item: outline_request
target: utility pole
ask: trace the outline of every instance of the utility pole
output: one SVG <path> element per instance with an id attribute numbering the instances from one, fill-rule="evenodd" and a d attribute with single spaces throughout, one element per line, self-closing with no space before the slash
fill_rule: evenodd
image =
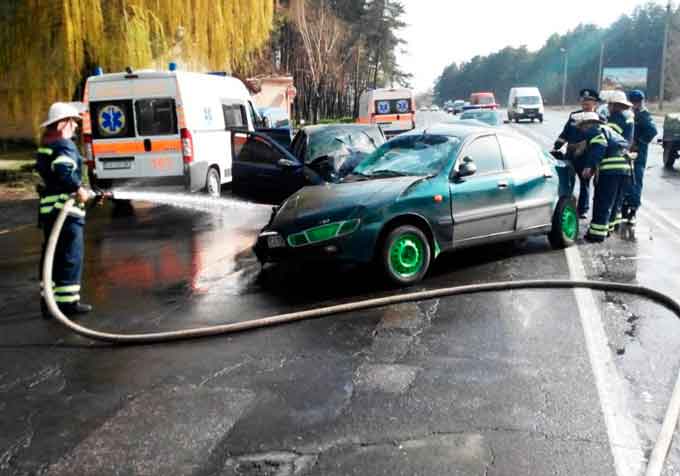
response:
<path id="1" fill-rule="evenodd" d="M 605 46 L 604 39 L 601 43 L 599 62 L 598 77 L 598 81 L 596 87 L 598 90 L 601 89 L 602 85 L 603 63 Z"/>
<path id="2" fill-rule="evenodd" d="M 665 91 L 665 81 L 666 59 L 667 53 L 669 32 L 671 20 L 671 0 L 669 0 L 667 5 L 666 12 L 666 19 L 664 31 L 664 36 L 662 52 L 661 63 L 660 75 L 659 96 L 659 110 L 663 112 L 663 106 Z"/>
<path id="3" fill-rule="evenodd" d="M 564 106 L 566 102 L 566 90 L 567 82 L 568 60 L 568 51 L 564 48 L 560 48 L 560 50 L 564 55 L 564 68 L 563 77 L 562 100 L 562 106 Z"/>

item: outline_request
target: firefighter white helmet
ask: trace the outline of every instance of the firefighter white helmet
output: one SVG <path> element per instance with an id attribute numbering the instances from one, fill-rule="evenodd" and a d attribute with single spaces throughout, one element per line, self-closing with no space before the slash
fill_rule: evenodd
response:
<path id="1" fill-rule="evenodd" d="M 77 120 L 81 120 L 80 111 L 76 106 L 70 103 L 56 102 L 51 105 L 48 112 L 47 120 L 39 126 L 43 128 L 67 118 L 72 118 Z"/>
<path id="2" fill-rule="evenodd" d="M 632 107 L 632 103 L 628 99 L 624 91 L 616 90 L 611 93 L 607 101 L 607 102 L 611 104 L 619 104 L 624 105 L 628 107 Z"/>
<path id="3" fill-rule="evenodd" d="M 594 112 L 581 112 L 572 115 L 572 118 L 576 123 L 578 125 L 591 122 L 604 123 L 603 119 L 598 113 Z"/>

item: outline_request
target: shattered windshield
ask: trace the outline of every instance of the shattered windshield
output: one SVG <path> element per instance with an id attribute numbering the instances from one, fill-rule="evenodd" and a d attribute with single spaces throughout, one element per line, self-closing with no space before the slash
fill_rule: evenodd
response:
<path id="1" fill-rule="evenodd" d="M 353 173 L 370 177 L 408 175 L 436 175 L 455 154 L 460 146 L 460 139 L 451 136 L 423 134 L 422 135 L 410 134 L 392 140 L 383 145 L 354 169 Z"/>

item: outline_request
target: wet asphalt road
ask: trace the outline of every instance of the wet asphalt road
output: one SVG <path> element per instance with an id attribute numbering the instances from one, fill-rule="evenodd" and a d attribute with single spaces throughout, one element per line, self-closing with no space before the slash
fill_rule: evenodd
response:
<path id="1" fill-rule="evenodd" d="M 208 475 L 367 474 L 609 475 L 636 474 L 617 471 L 602 404 L 574 292 L 565 291 L 519 291 L 440 299 L 327 318 L 229 336 L 154 346 L 116 347 L 88 342 L 39 317 L 36 271 L 40 245 L 38 230 L 24 228 L 0 236 L 1 305 L 0 328 L 0 474 L 185 474 Z M 169 330 L 235 321 L 394 293 L 368 269 L 272 267 L 261 271 L 249 248 L 267 214 L 204 213 L 139 203 L 134 216 L 113 218 L 108 208 L 95 211 L 88 217 L 84 293 L 97 312 L 80 320 L 83 324 L 114 331 Z M 680 339 L 677 322 L 670 312 L 635 297 L 594 293 L 606 334 L 605 348 L 623 385 L 626 408 L 643 454 L 651 448 L 677 374 Z M 643 214 L 637 243 L 613 239 L 605 246 L 579 245 L 578 252 L 588 277 L 644 283 L 680 298 L 676 194 L 680 173 L 663 172 L 657 146 L 651 154 L 645 197 L 661 210 Z M 543 237 L 519 243 L 489 246 L 441 256 L 427 280 L 412 290 L 502 280 L 571 277 L 564 251 L 553 251 Z M 508 125 L 548 146 L 557 134 L 567 113 L 547 113 L 545 124 Z M 680 472 L 680 454 L 676 442 L 665 475 Z M 444 113 L 425 113 L 421 122 L 444 120 Z"/>

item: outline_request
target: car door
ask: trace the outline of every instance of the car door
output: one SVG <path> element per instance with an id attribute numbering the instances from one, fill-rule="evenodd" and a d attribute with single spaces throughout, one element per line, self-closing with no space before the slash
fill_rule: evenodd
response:
<path id="1" fill-rule="evenodd" d="M 302 164 L 291 154 L 270 138 L 259 133 L 247 132 L 238 132 L 233 134 L 235 142 L 232 147 L 235 152 L 233 167 L 234 184 L 238 190 L 250 196 L 267 201 L 272 200 L 277 202 L 285 198 L 305 184 Z"/>
<path id="2" fill-rule="evenodd" d="M 500 148 L 495 135 L 492 134 L 476 138 L 465 146 L 460 152 L 450 180 L 450 189 L 453 224 L 454 245 L 456 245 L 472 240 L 509 233 L 515 231 L 516 212 L 510 175 L 504 168 Z M 458 177 L 457 172 L 460 165 L 464 160 L 470 160 L 476 165 L 476 172 L 466 177 Z"/>
<path id="3" fill-rule="evenodd" d="M 522 138 L 506 135 L 499 133 L 498 137 L 505 165 L 510 172 L 513 185 L 513 193 L 517 210 L 517 231 L 522 231 L 551 224 L 553 206 L 558 193 L 559 181 L 543 158 L 543 152 L 534 144 Z"/>

